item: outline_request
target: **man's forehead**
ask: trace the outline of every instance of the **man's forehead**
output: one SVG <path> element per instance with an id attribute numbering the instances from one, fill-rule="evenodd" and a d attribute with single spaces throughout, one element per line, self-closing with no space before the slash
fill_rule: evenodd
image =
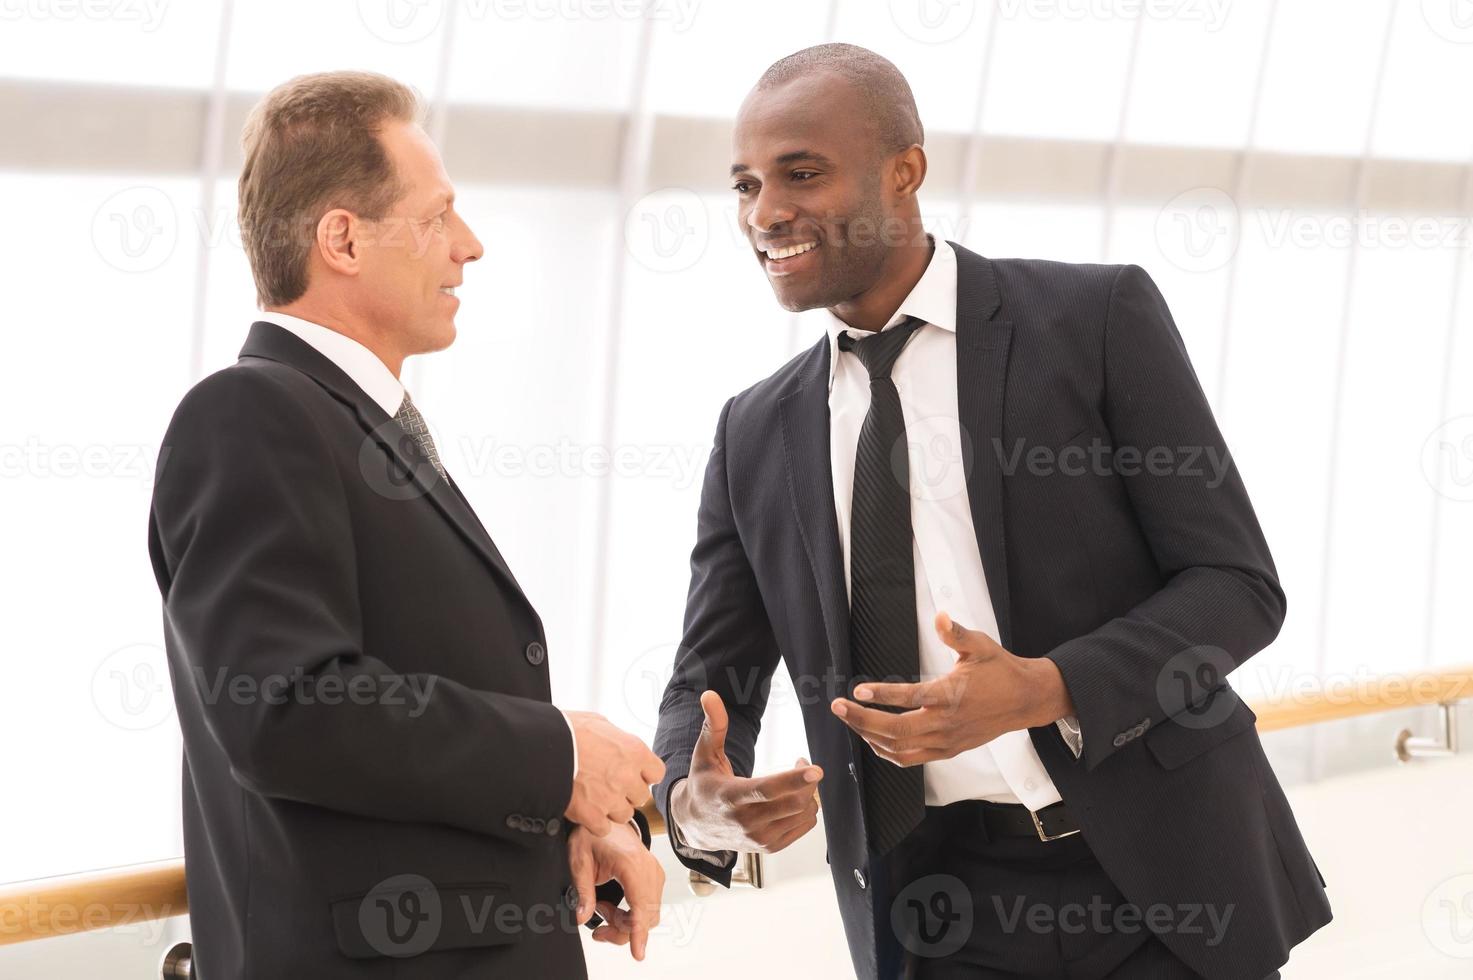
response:
<path id="1" fill-rule="evenodd" d="M 769 165 L 785 154 L 805 149 L 828 155 L 866 136 L 871 120 L 853 86 L 830 74 L 798 78 L 771 89 L 754 90 L 743 104 L 733 130 L 733 162 L 750 166 Z"/>

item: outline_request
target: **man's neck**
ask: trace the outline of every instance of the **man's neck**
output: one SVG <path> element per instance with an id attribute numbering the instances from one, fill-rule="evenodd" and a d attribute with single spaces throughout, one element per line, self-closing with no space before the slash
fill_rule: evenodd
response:
<path id="1" fill-rule="evenodd" d="M 337 314 L 319 304 L 299 301 L 282 306 L 269 307 L 263 312 L 284 314 L 314 323 L 350 338 L 369 350 L 386 366 L 396 379 L 400 378 L 404 356 L 372 331 L 357 325 L 348 317 Z"/>
<path id="2" fill-rule="evenodd" d="M 852 299 L 829 308 L 831 313 L 851 328 L 871 332 L 882 330 L 890 321 L 924 274 L 935 251 L 934 241 L 927 235 L 923 245 L 903 246 L 893 249 L 887 259 L 887 267 L 875 285 Z"/>

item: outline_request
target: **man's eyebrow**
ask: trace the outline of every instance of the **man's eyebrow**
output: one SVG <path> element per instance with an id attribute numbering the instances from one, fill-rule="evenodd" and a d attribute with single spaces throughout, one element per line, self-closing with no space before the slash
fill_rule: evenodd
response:
<path id="1" fill-rule="evenodd" d="M 826 167 L 834 167 L 833 161 L 817 151 L 802 149 L 785 153 L 776 158 L 775 163 L 780 166 L 802 161 L 811 161 Z M 732 164 L 730 174 L 734 176 L 749 169 L 748 165 L 742 163 Z"/>
<path id="2" fill-rule="evenodd" d="M 833 162 L 821 153 L 811 150 L 804 149 L 787 153 L 778 157 L 776 161 L 780 166 L 804 160 L 809 160 L 824 166 L 834 166 Z"/>

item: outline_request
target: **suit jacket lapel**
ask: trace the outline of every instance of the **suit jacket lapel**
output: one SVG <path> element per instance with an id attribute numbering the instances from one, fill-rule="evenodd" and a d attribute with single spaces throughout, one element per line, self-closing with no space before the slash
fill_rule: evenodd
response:
<path id="1" fill-rule="evenodd" d="M 830 349 L 827 335 L 808 354 L 796 388 L 781 398 L 779 405 L 788 484 L 803 544 L 811 565 L 819 600 L 819 607 L 829 647 L 830 660 L 839 677 L 846 678 L 850 675 L 849 607 L 833 492 L 827 383 Z"/>
<path id="2" fill-rule="evenodd" d="M 983 565 L 1003 647 L 1011 648 L 1011 628 L 1004 517 L 1004 493 L 1001 449 L 1004 435 L 1006 381 L 1013 323 L 994 318 L 1001 302 L 991 261 L 952 242 L 958 265 L 957 344 L 958 417 L 962 432 L 971 439 L 972 464 L 967 473 L 969 502 Z"/>
<path id="3" fill-rule="evenodd" d="M 525 604 L 532 607 L 496 546 L 461 493 L 448 478 L 441 477 L 416 444 L 389 415 L 330 360 L 295 335 L 273 323 L 260 321 L 253 323 L 240 357 L 259 357 L 283 363 L 302 371 L 354 412 L 366 435 L 358 457 L 360 475 L 374 491 L 397 501 L 424 496 Z"/>

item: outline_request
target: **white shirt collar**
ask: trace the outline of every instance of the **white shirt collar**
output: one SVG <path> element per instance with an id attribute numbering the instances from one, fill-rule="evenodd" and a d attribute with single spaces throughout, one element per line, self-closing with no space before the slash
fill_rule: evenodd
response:
<path id="1" fill-rule="evenodd" d="M 957 285 L 957 272 L 955 252 L 945 240 L 929 235 L 934 243 L 934 251 L 924 272 L 912 290 L 883 329 L 888 330 L 912 315 L 924 322 L 954 333 L 956 329 Z M 828 387 L 832 391 L 837 362 L 839 333 L 851 329 L 830 311 L 825 310 L 826 328 L 830 343 Z M 851 331 L 855 337 L 864 336 L 865 331 Z"/>
<path id="2" fill-rule="evenodd" d="M 334 364 L 391 417 L 397 413 L 405 397 L 405 388 L 378 356 L 356 340 L 329 328 L 303 319 L 278 312 L 267 311 L 256 314 L 255 319 L 273 323 L 292 333 L 311 346 Z"/>

